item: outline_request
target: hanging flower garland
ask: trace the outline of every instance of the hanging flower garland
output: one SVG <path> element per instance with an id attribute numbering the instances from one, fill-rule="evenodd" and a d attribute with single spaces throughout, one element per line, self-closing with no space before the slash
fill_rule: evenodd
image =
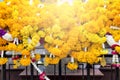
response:
<path id="1" fill-rule="evenodd" d="M 108 22 L 110 23 L 108 23 L 110 27 L 108 28 L 106 29 L 108 29 L 108 33 L 106 34 L 107 42 L 110 46 L 111 47 L 113 56 L 112 61 L 113 66 L 118 67 L 119 66 L 119 62 L 118 57 L 120 46 L 119 48 L 120 43 L 119 45 L 119 38 L 120 40 L 119 36 L 119 32 L 120 28 L 119 29 L 120 24 L 119 26 L 119 18 L 120 20 L 119 15 L 120 11 L 119 13 L 119 8 L 118 8 L 114 5 L 119 5 L 120 3 L 120 1 L 118 0 L 114 0 L 116 1 L 109 1 L 109 2 L 106 8 L 107 8 L 108 11 L 107 12 Z"/>
<path id="2" fill-rule="evenodd" d="M 8 60 L 7 58 L 4 58 L 3 54 L 4 56 L 4 51 L 1 51 L 0 63 L 0 65 L 6 64 Z"/>
<path id="3" fill-rule="evenodd" d="M 105 1 L 103 0 L 94 1 L 96 0 L 91 0 L 84 2 L 75 0 L 72 2 L 70 2 L 66 0 L 66 2 L 59 2 L 61 1 L 55 2 L 51 2 L 51 4 L 47 3 L 41 3 L 40 1 L 36 0 L 32 1 L 18 0 L 17 1 L 13 0 L 4 0 L 4 2 L 0 2 L 0 37 L 4 40 L 0 45 L 0 50 L 4 50 L 9 51 L 7 50 L 14 51 L 13 55 L 14 53 L 20 52 L 23 58 L 19 58 L 20 64 L 23 66 L 27 66 L 32 62 L 30 61 L 34 62 L 40 59 L 40 55 L 38 55 L 33 52 L 32 52 L 35 48 L 35 47 L 40 45 L 39 41 L 44 38 L 44 43 L 43 45 L 45 49 L 50 53 L 48 54 L 53 56 L 52 57 L 48 56 L 45 57 L 44 65 L 53 64 L 58 64 L 59 60 L 68 56 L 72 57 L 76 60 L 80 62 L 86 62 L 92 64 L 96 63 L 100 61 L 100 57 L 98 57 L 102 54 L 106 54 L 108 52 L 102 48 L 102 44 L 106 41 L 105 35 L 107 31 L 108 32 L 112 33 L 117 43 L 120 37 L 118 36 L 119 32 L 119 31 L 110 29 L 109 26 L 120 26 L 119 21 L 119 7 L 116 7 L 120 4 L 119 0 L 112 1 L 110 0 Z M 68 68 L 72 69 L 73 70 L 77 69 L 78 65 L 76 62 L 68 63 Z M 6 58 L 1 58 L 1 64 L 5 64 L 7 62 Z M 17 38 L 20 42 L 19 44 L 10 42 Z M 119 46 L 114 46 L 115 50 L 118 52 L 120 51 Z M 16 66 L 14 67 L 18 67 L 17 61 L 13 61 Z M 87 48 L 87 51 L 83 50 Z M 109 37 L 111 36 L 107 36 L 107 38 Z"/>

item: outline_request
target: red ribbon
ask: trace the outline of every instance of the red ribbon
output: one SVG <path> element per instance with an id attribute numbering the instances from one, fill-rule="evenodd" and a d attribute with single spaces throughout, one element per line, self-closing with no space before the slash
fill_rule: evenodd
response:
<path id="1" fill-rule="evenodd" d="M 111 33 L 107 32 L 106 35 L 113 35 Z"/>
<path id="2" fill-rule="evenodd" d="M 34 58 L 32 58 L 32 62 L 35 62 L 37 60 Z"/>
<path id="3" fill-rule="evenodd" d="M 113 67 L 120 67 L 120 64 L 112 64 Z"/>
<path id="4" fill-rule="evenodd" d="M 115 49 L 116 46 L 120 46 L 118 44 L 114 44 L 110 47 L 113 49 Z"/>
<path id="5" fill-rule="evenodd" d="M 112 51 L 112 54 L 118 54 L 118 52 L 114 51 Z"/>
<path id="6" fill-rule="evenodd" d="M 42 72 L 39 76 L 39 79 L 42 80 L 46 80 L 44 78 L 46 74 L 44 73 L 46 72 Z"/>

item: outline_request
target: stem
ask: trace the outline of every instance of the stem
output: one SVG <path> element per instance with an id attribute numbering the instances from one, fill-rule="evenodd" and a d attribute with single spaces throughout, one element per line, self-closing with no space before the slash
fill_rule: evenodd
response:
<path id="1" fill-rule="evenodd" d="M 87 52 L 87 47 L 86 48 L 85 46 L 84 51 Z"/>
<path id="2" fill-rule="evenodd" d="M 16 55 L 15 54 L 13 50 L 12 52 L 12 56 Z"/>
<path id="3" fill-rule="evenodd" d="M 57 48 L 58 48 L 58 45 L 54 46 Z"/>
<path id="4" fill-rule="evenodd" d="M 50 54 L 50 58 L 52 58 L 52 54 Z"/>
<path id="5" fill-rule="evenodd" d="M 26 54 L 24 57 L 25 58 L 27 58 Z"/>
<path id="6" fill-rule="evenodd" d="M 71 62 L 74 63 L 74 59 L 75 58 L 71 57 Z"/>
<path id="7" fill-rule="evenodd" d="M 10 0 L 8 3 L 7 1 L 7 5 L 10 5 L 11 4 Z"/>
<path id="8" fill-rule="evenodd" d="M 2 59 L 3 58 L 4 52 L 2 49 L 1 54 Z"/>
<path id="9" fill-rule="evenodd" d="M 120 30 L 120 28 L 116 26 L 110 26 L 111 30 L 112 29 Z"/>
<path id="10" fill-rule="evenodd" d="M 18 38 L 16 38 L 16 39 L 16 43 L 18 46 L 19 42 Z"/>
<path id="11" fill-rule="evenodd" d="M 52 34 L 50 34 L 50 37 L 52 37 Z"/>
<path id="12" fill-rule="evenodd" d="M 33 59 L 35 56 L 33 51 L 31 51 L 31 55 Z"/>
<path id="13" fill-rule="evenodd" d="M 105 49 L 105 45 L 106 44 L 102 43 L 102 48 Z"/>
<path id="14" fill-rule="evenodd" d="M 16 39 L 15 37 L 13 43 L 15 44 L 16 43 Z"/>

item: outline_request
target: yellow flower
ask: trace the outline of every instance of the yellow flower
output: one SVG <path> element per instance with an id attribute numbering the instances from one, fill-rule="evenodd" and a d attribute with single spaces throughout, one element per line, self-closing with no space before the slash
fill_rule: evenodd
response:
<path id="1" fill-rule="evenodd" d="M 26 45 L 27 48 L 25 48 L 29 50 L 29 51 L 35 48 L 39 41 L 40 37 L 39 38 L 38 34 L 35 33 L 32 37 L 32 39 L 29 44 Z"/>
<path id="2" fill-rule="evenodd" d="M 44 63 L 45 67 L 46 66 L 50 64 L 58 64 L 60 59 L 59 57 L 51 57 L 45 56 Z"/>
<path id="3" fill-rule="evenodd" d="M 115 49 L 119 54 L 120 52 L 120 46 L 116 46 Z"/>
<path id="4" fill-rule="evenodd" d="M 7 45 L 8 50 L 15 50 L 16 52 L 17 46 L 17 45 L 13 43 L 9 43 L 8 47 Z"/>
<path id="5" fill-rule="evenodd" d="M 8 42 L 7 41 L 1 38 L 0 39 L 0 45 L 4 45 Z"/>
<path id="6" fill-rule="evenodd" d="M 48 51 L 51 51 L 49 52 L 56 56 L 61 56 L 62 51 L 58 48 L 52 48 Z"/>
<path id="7" fill-rule="evenodd" d="M 6 64 L 8 60 L 7 58 L 2 58 L 1 56 L 0 61 L 0 65 Z"/>
<path id="8" fill-rule="evenodd" d="M 11 33 L 13 38 L 14 38 L 18 37 L 19 33 L 16 31 L 12 31 Z"/>
<path id="9" fill-rule="evenodd" d="M 50 64 L 58 64 L 60 59 L 59 57 L 55 57 L 51 59 Z"/>
<path id="10" fill-rule="evenodd" d="M 108 53 L 108 50 L 101 50 L 101 54 L 103 54 L 103 55 Z"/>
<path id="11" fill-rule="evenodd" d="M 58 39 L 55 39 L 53 42 L 54 46 L 55 45 L 61 46 L 63 43 L 63 41 Z"/>
<path id="12" fill-rule="evenodd" d="M 82 34 L 80 34 L 78 35 L 80 42 L 86 42 L 87 40 L 87 38 Z"/>
<path id="13" fill-rule="evenodd" d="M 100 57 L 100 63 L 103 67 L 106 66 L 106 61 L 103 55 L 101 59 Z"/>
<path id="14" fill-rule="evenodd" d="M 20 60 L 20 64 L 23 66 L 29 66 L 31 61 L 30 58 L 21 58 Z"/>
<path id="15" fill-rule="evenodd" d="M 19 67 L 20 65 L 19 60 L 13 60 L 13 65 L 14 63 L 13 68 L 15 69 Z"/>
<path id="16" fill-rule="evenodd" d="M 38 34 L 40 37 L 45 37 L 45 32 L 41 31 L 39 31 Z"/>
<path id="17" fill-rule="evenodd" d="M 101 47 L 101 43 L 103 43 L 106 41 L 106 37 L 104 35 L 108 32 L 112 33 L 114 38 L 116 42 L 118 42 L 120 38 L 119 33 L 120 35 L 120 30 L 111 30 L 109 26 L 116 26 L 120 27 L 120 21 L 119 10 L 120 0 L 106 0 L 108 1 L 102 0 L 89 0 L 85 3 L 82 2 L 82 0 L 78 1 L 79 0 L 74 0 L 72 5 L 71 7 L 68 3 L 64 3 L 58 6 L 55 4 L 57 0 L 46 0 L 44 6 L 40 6 L 40 1 L 37 0 L 33 1 L 32 5 L 29 4 L 29 0 L 12 0 L 10 4 L 6 3 L 10 1 L 11 0 L 5 0 L 2 2 L 0 2 L 0 26 L 2 29 L 9 30 L 9 33 L 11 33 L 13 38 L 15 37 L 19 38 L 19 41 L 23 44 L 16 45 L 10 42 L 4 41 L 1 37 L 0 42 L 0 50 L 13 50 L 18 52 L 22 52 L 22 55 L 26 55 L 30 57 L 30 51 L 34 49 L 42 36 L 43 37 L 45 38 L 45 44 L 43 44 L 45 49 L 50 53 L 55 55 L 55 58 L 53 58 L 45 57 L 46 65 L 51 63 L 55 64 L 59 62 L 59 59 L 66 57 L 69 55 L 73 56 L 74 58 L 80 62 L 86 62 L 92 64 L 98 62 L 98 57 L 102 54 L 108 53 L 107 52 L 107 51 L 102 49 Z M 88 47 L 87 52 L 84 52 L 83 48 Z M 114 49 L 119 52 L 120 52 L 119 46 Z M 37 60 L 41 57 L 38 55 L 35 56 Z M 32 39 L 29 43 L 28 39 L 30 38 Z M 60 47 L 56 48 L 55 47 L 56 45 Z M 70 64 L 68 65 L 72 65 L 74 64 Z M 14 66 L 17 67 L 17 65 Z M 50 2 L 51 4 L 48 3 Z M 39 4 L 39 8 L 38 7 Z"/>
<path id="18" fill-rule="evenodd" d="M 50 36 L 46 36 L 45 39 L 46 42 L 51 43 L 53 42 L 53 38 Z"/>
<path id="19" fill-rule="evenodd" d="M 6 46 L 0 46 L 0 50 L 8 50 Z"/>
<path id="20" fill-rule="evenodd" d="M 74 52 L 71 52 L 70 56 L 71 56 L 75 58 L 77 58 L 79 53 L 81 52 L 77 52 L 73 51 Z"/>
<path id="21" fill-rule="evenodd" d="M 86 30 L 91 33 L 96 33 L 100 31 L 100 27 L 97 27 L 100 25 L 97 25 L 96 21 L 90 21 L 83 26 L 85 26 L 85 30 Z M 93 25 L 93 23 L 94 23 L 94 24 Z M 91 28 L 92 28 L 92 29 L 91 30 Z"/>
<path id="22" fill-rule="evenodd" d="M 51 58 L 49 58 L 46 54 L 44 61 L 44 65 L 47 66 L 50 64 Z"/>
<path id="23" fill-rule="evenodd" d="M 115 17 L 113 22 L 116 26 L 120 26 L 120 22 L 119 24 L 120 20 L 120 16 L 118 15 L 116 16 Z"/>
<path id="24" fill-rule="evenodd" d="M 22 50 L 21 54 L 24 55 L 30 55 L 30 51 L 29 51 L 25 49 L 23 50 Z"/>
<path id="25" fill-rule="evenodd" d="M 16 69 L 19 67 L 17 65 L 13 65 L 13 68 Z"/>
<path id="26" fill-rule="evenodd" d="M 78 65 L 79 64 L 70 62 L 67 64 L 67 68 L 71 70 L 77 70 L 78 66 Z"/>
<path id="27" fill-rule="evenodd" d="M 28 44 L 28 36 L 23 36 L 22 40 L 23 42 L 23 47 L 26 47 Z"/>
<path id="28" fill-rule="evenodd" d="M 17 47 L 16 51 L 19 52 L 23 50 L 23 45 L 21 44 L 20 43 Z"/>
<path id="29" fill-rule="evenodd" d="M 85 59 L 85 52 L 81 51 L 79 52 L 74 52 L 76 53 L 76 57 L 75 58 L 80 62 L 87 62 L 86 58 L 87 59 L 86 57 Z"/>
<path id="30" fill-rule="evenodd" d="M 17 62 L 17 60 L 13 60 L 13 63 L 16 64 Z"/>
<path id="31" fill-rule="evenodd" d="M 39 54 L 35 54 L 35 58 L 37 61 L 41 59 L 41 55 Z"/>
<path id="32" fill-rule="evenodd" d="M 100 29 L 99 34 L 100 36 L 104 36 L 106 33 L 106 29 L 105 28 L 101 30 Z"/>
<path id="33" fill-rule="evenodd" d="M 81 51 L 82 48 L 80 47 L 82 47 L 81 44 L 77 44 L 73 46 L 72 49 L 74 51 Z"/>
<path id="34" fill-rule="evenodd" d="M 61 27 L 60 26 L 56 24 L 56 26 L 55 24 L 52 28 L 52 32 L 55 33 L 59 33 L 61 31 Z"/>

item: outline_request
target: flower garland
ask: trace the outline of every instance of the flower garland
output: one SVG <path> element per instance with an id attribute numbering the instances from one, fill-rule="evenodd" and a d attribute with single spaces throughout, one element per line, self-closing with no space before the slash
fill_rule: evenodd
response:
<path id="1" fill-rule="evenodd" d="M 1 57 L 0 60 L 0 65 L 6 64 L 8 60 L 9 59 L 5 58 Z"/>
<path id="2" fill-rule="evenodd" d="M 41 55 L 37 53 L 35 55 L 35 60 L 39 61 L 41 59 Z"/>
<path id="3" fill-rule="evenodd" d="M 67 65 L 67 69 L 68 68 L 71 70 L 77 70 L 78 66 L 78 64 L 77 63 L 73 63 L 69 62 Z"/>
<path id="4" fill-rule="evenodd" d="M 44 63 L 45 66 L 48 66 L 50 64 L 58 64 L 60 59 L 59 57 L 55 57 L 54 55 L 54 57 L 50 56 L 51 57 L 45 56 Z"/>
<path id="5" fill-rule="evenodd" d="M 72 57 L 69 59 L 72 61 L 68 62 L 67 67 L 68 69 L 73 70 L 77 70 L 78 66 L 78 63 L 74 61 L 74 58 Z"/>
<path id="6" fill-rule="evenodd" d="M 3 54 L 4 56 L 4 51 L 2 49 L 1 54 L 0 61 L 0 65 L 6 64 L 8 60 L 7 58 L 4 58 Z"/>
<path id="7" fill-rule="evenodd" d="M 21 58 L 20 60 L 20 64 L 23 66 L 29 66 L 31 62 L 30 59 L 31 58 Z"/>
<path id="8" fill-rule="evenodd" d="M 119 6 L 120 2 L 119 0 L 110 1 L 112 0 L 105 0 L 107 1 L 101 0 L 96 1 L 94 0 L 89 0 L 85 2 L 75 0 L 71 3 L 66 1 L 65 3 L 59 1 L 51 2 L 51 4 L 47 3 L 43 3 L 37 0 L 31 1 L 31 2 L 23 0 L 16 0 L 18 1 L 12 0 L 5 0 L 2 2 L 0 2 L 0 34 L 2 43 L 0 43 L 0 50 L 4 50 L 9 51 L 7 50 L 14 51 L 14 53 L 20 52 L 22 56 L 20 60 L 20 64 L 24 66 L 26 66 L 30 64 L 32 60 L 36 59 L 36 61 L 39 60 L 40 56 L 35 54 L 35 53 L 30 52 L 34 50 L 36 46 L 40 46 L 39 40 L 44 39 L 44 43 L 43 45 L 46 50 L 51 54 L 48 55 L 53 55 L 53 57 L 45 57 L 45 64 L 56 64 L 60 61 L 59 60 L 68 56 L 70 56 L 76 59 L 77 61 L 82 62 L 86 62 L 91 64 L 96 63 L 98 62 L 101 54 L 105 54 L 108 52 L 107 51 L 103 49 L 101 45 L 107 40 L 107 42 L 112 46 L 114 42 L 116 44 L 119 40 L 120 36 L 118 35 L 120 34 L 119 30 L 112 30 L 111 31 L 110 26 L 120 26 L 119 19 L 120 19 L 119 14 L 119 9 L 118 4 Z M 74 70 L 75 69 L 77 68 L 77 63 L 69 63 L 68 67 Z M 116 41 L 112 40 L 111 39 L 112 43 L 108 38 L 112 39 L 107 34 L 105 38 L 106 31 L 112 33 L 113 37 Z M 113 45 L 115 49 L 118 53 L 120 50 L 118 45 Z M 19 44 L 15 43 L 12 43 L 13 39 L 15 39 L 18 38 Z M 6 60 L 0 60 L 4 62 L 8 61 Z M 83 50 L 87 48 L 87 51 Z M 14 63 L 17 65 L 15 60 Z"/>

